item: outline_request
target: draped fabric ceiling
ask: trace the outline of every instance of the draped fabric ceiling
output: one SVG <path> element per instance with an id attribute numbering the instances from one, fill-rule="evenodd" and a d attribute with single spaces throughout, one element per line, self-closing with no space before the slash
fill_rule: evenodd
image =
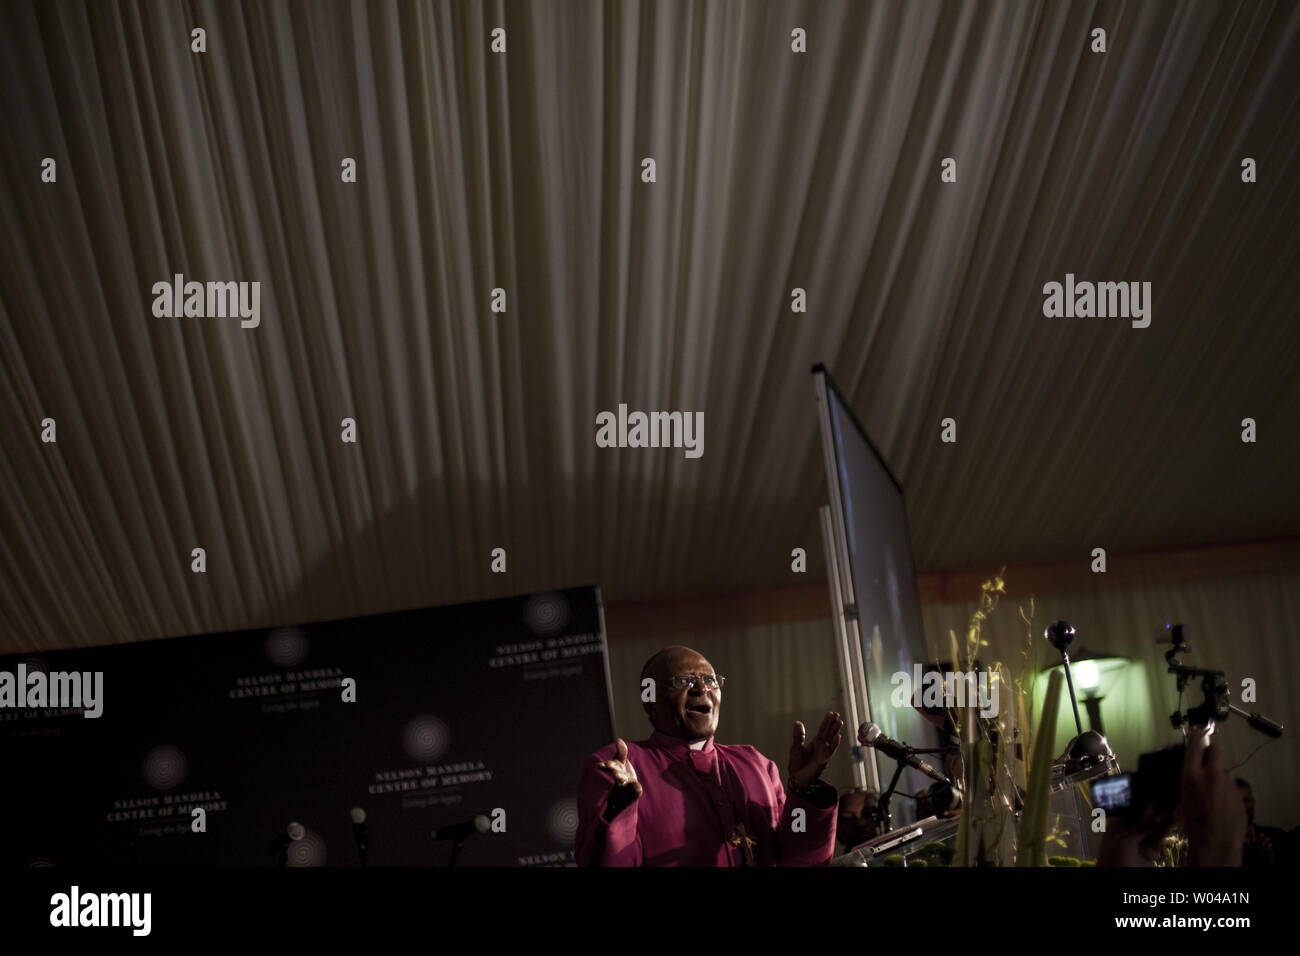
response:
<path id="1" fill-rule="evenodd" d="M 928 571 L 1227 541 L 1300 533 L 1294 474 L 1300 419 L 1300 155 L 1300 7 L 1294 3 L 568 2 L 522 3 L 6 3 L 0 7 L 2 230 L 0 269 L 0 651 L 64 647 L 327 618 L 594 582 L 613 600 L 795 584 L 823 574 L 816 510 L 827 495 L 809 369 L 825 361 L 905 487 L 918 568 Z M 596 447 L 595 415 L 618 408 L 704 412 L 704 452 Z M 152 285 L 173 277 L 261 283 L 261 322 L 154 316 Z M 1077 279 L 1152 283 L 1151 322 L 1043 316 L 1043 284 Z M 808 577 L 791 573 L 793 547 L 808 550 Z M 342 418 L 356 420 L 357 444 L 340 441 Z M 340 181 L 344 157 L 357 160 L 357 183 Z M 206 549 L 207 573 L 191 573 L 193 548 Z M 956 419 L 957 442 L 940 442 L 943 418 Z M 44 418 L 57 421 L 57 443 L 40 441 Z M 506 574 L 489 568 L 496 547 L 507 550 Z M 57 161 L 57 181 L 41 182 L 43 158 Z M 206 30 L 206 53 L 191 52 L 193 28 Z M 1256 420 L 1257 442 L 1240 440 L 1245 417 Z M 806 290 L 807 312 L 791 311 L 793 289 Z M 805 30 L 807 53 L 791 51 L 794 29 Z"/>

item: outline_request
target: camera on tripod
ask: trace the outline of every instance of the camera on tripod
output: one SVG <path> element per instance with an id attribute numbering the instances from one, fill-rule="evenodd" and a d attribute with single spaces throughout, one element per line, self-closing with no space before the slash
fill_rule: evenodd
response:
<path id="1" fill-rule="evenodd" d="M 1141 755 L 1137 773 L 1119 774 L 1092 782 L 1093 804 L 1130 821 L 1136 821 L 1151 807 L 1159 817 L 1171 817 L 1181 797 L 1181 774 L 1185 751 L 1183 744 Z M 1283 727 L 1257 714 L 1250 714 L 1230 704 L 1225 671 L 1186 666 L 1177 659 L 1177 655 L 1190 650 L 1183 624 L 1166 625 L 1165 634 L 1157 643 L 1171 642 L 1172 646 L 1165 656 L 1169 672 L 1175 675 L 1180 700 L 1188 684 L 1199 677 L 1203 700 L 1185 712 L 1177 710 L 1169 717 L 1174 729 L 1191 728 L 1210 733 L 1233 712 L 1245 717 L 1250 726 L 1272 737 L 1280 737 Z"/>

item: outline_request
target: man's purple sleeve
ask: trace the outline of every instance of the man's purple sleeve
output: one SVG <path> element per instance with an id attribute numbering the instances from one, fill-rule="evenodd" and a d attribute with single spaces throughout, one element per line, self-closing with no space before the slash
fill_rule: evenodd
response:
<path id="1" fill-rule="evenodd" d="M 784 791 L 776 764 L 769 760 L 767 766 L 769 780 L 781 807 L 780 822 L 777 834 L 777 845 L 780 866 L 818 866 L 827 864 L 834 853 L 838 799 L 836 790 L 825 782 L 819 781 L 815 792 L 807 800 L 794 793 L 787 796 Z M 802 821 L 798 831 L 795 826 L 795 810 L 803 810 Z"/>
<path id="2" fill-rule="evenodd" d="M 637 833 L 639 797 L 609 819 L 608 804 L 614 785 L 613 776 L 595 765 L 614 756 L 614 747 L 610 746 L 589 757 L 583 768 L 578 797 L 579 823 L 575 841 L 575 859 L 578 866 L 640 866 L 642 862 L 642 847 Z"/>

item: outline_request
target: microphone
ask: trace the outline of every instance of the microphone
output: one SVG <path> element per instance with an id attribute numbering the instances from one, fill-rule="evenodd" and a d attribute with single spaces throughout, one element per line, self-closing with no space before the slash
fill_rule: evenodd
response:
<path id="1" fill-rule="evenodd" d="M 362 867 L 366 866 L 368 851 L 368 827 L 366 822 L 367 818 L 365 810 L 360 807 L 353 807 L 350 811 L 350 818 L 352 822 L 352 830 Z"/>
<path id="2" fill-rule="evenodd" d="M 487 833 L 490 828 L 490 819 L 485 815 L 479 814 L 471 820 L 456 824 L 435 829 L 432 833 L 433 840 L 453 840 L 457 842 L 462 841 L 475 832 L 480 833 Z"/>
<path id="3" fill-rule="evenodd" d="M 962 809 L 963 799 L 962 791 L 949 784 L 936 783 L 931 785 L 927 792 L 930 798 L 935 815 L 940 816 L 950 811 Z"/>
<path id="4" fill-rule="evenodd" d="M 1248 718 L 1248 724 L 1253 728 L 1264 733 L 1273 738 L 1281 737 L 1284 729 L 1283 725 L 1277 723 L 1257 714 L 1251 714 Z"/>
<path id="5" fill-rule="evenodd" d="M 1250 713 L 1230 703 L 1229 710 L 1241 716 L 1246 718 L 1248 725 L 1254 729 L 1274 739 L 1281 737 L 1284 731 L 1284 726 L 1258 713 Z"/>
<path id="6" fill-rule="evenodd" d="M 895 760 L 922 773 L 940 783 L 952 785 L 948 777 L 914 755 L 910 748 L 900 742 L 883 735 L 879 727 L 874 722 L 866 722 L 859 727 L 858 740 L 862 745 L 874 748 Z"/>
<path id="7" fill-rule="evenodd" d="M 278 865 L 283 866 L 287 865 L 287 855 L 290 844 L 300 840 L 305 836 L 305 828 L 299 823 L 295 821 L 289 823 L 285 830 L 278 835 L 271 843 L 267 850 L 272 854 L 277 855 Z"/>

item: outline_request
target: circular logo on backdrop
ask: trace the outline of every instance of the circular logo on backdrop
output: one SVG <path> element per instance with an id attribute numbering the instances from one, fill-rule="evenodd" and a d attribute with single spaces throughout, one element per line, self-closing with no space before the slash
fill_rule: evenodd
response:
<path id="1" fill-rule="evenodd" d="M 266 638 L 265 652 L 268 659 L 272 664 L 282 668 L 296 667 L 305 660 L 309 647 L 308 637 L 298 628 L 279 628 L 271 631 Z"/>
<path id="2" fill-rule="evenodd" d="M 414 760 L 427 761 L 436 760 L 446 753 L 450 744 L 450 732 L 447 724 L 438 718 L 431 715 L 421 715 L 412 719 L 406 726 L 403 736 L 403 743 L 406 753 Z"/>
<path id="3" fill-rule="evenodd" d="M 526 603 L 524 614 L 526 623 L 534 633 L 544 636 L 554 635 L 565 628 L 570 618 L 570 607 L 565 595 L 556 592 L 532 596 Z"/>
<path id="4" fill-rule="evenodd" d="M 297 867 L 311 867 L 324 865 L 326 858 L 326 846 L 322 837 L 313 830 L 305 829 L 303 837 L 290 843 L 286 855 L 286 865 Z"/>
<path id="5" fill-rule="evenodd" d="M 553 804 L 548 813 L 547 822 L 547 830 L 551 837 L 558 843 L 571 845 L 574 841 L 577 832 L 579 820 L 577 801 L 571 797 L 560 800 Z"/>
<path id="6" fill-rule="evenodd" d="M 187 761 L 184 754 L 179 748 L 169 745 L 153 747 L 146 755 L 143 761 L 142 771 L 145 782 L 153 789 L 163 791 L 175 789 L 183 782 L 187 772 Z"/>

